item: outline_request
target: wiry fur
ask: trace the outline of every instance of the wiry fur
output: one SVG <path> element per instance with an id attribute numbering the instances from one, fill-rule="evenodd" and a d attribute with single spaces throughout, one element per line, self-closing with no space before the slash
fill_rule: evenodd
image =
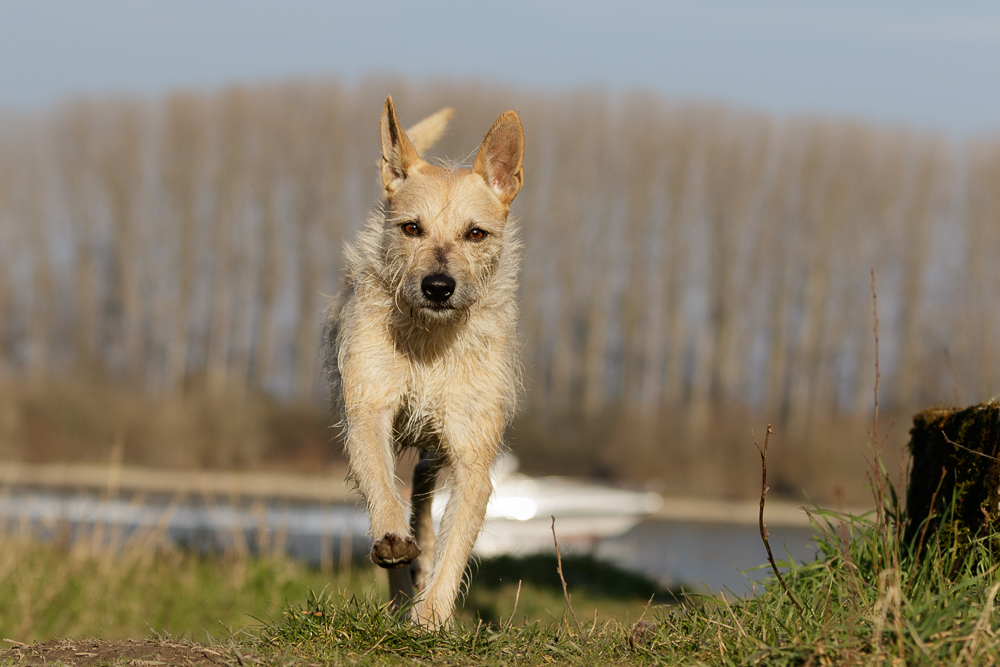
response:
<path id="1" fill-rule="evenodd" d="M 411 142 L 399 125 L 389 97 L 381 119 L 383 199 L 353 243 L 345 246 L 348 268 L 345 292 L 331 305 L 328 321 L 328 364 L 332 396 L 342 412 L 351 475 L 365 499 L 371 520 L 372 560 L 388 569 L 397 601 L 407 597 L 417 600 L 411 614 L 418 622 L 435 628 L 448 621 L 492 490 L 489 470 L 514 409 L 520 385 L 516 298 L 519 246 L 516 224 L 508 218 L 509 206 L 522 184 L 523 135 L 516 113 L 506 112 L 488 133 L 472 169 L 429 164 L 417 154 L 431 143 L 424 134 Z M 394 454 L 398 447 L 417 447 L 423 455 L 415 470 L 410 523 L 395 484 Z M 436 541 L 430 517 L 430 501 L 439 470 L 450 467 L 453 490 Z M 411 132 L 422 133 L 421 126 L 440 135 L 440 121 L 418 123 Z M 428 285 L 442 275 L 452 282 L 451 288 Z"/>

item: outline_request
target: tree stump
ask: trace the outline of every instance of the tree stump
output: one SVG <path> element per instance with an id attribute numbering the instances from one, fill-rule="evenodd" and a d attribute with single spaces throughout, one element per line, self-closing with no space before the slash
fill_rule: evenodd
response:
<path id="1" fill-rule="evenodd" d="M 938 527 L 942 534 L 952 534 L 952 539 L 960 543 L 990 532 L 1000 516 L 1000 403 L 993 401 L 965 408 L 931 408 L 915 415 L 909 445 L 912 462 L 907 498 L 908 522 L 905 536 L 911 541 L 919 537 L 924 520 L 932 514 L 941 517 L 954 496 L 955 501 L 954 512 L 944 523 L 938 523 L 939 519 L 932 519 L 928 527 L 928 535 Z"/>

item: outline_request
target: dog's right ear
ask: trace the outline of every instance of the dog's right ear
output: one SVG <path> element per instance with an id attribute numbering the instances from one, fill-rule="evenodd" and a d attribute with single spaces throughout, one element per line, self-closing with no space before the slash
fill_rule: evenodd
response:
<path id="1" fill-rule="evenodd" d="M 524 139 L 522 128 L 518 114 L 513 111 L 507 111 L 497 120 L 487 134 L 481 146 L 472 170 L 481 176 L 505 206 L 509 206 L 522 186 L 524 181 L 523 168 Z"/>
<path id="2" fill-rule="evenodd" d="M 410 174 L 412 169 L 422 162 L 416 150 L 399 123 L 394 108 L 391 96 L 387 96 L 380 122 L 382 155 L 381 170 L 384 189 L 387 196 L 392 194 Z"/>

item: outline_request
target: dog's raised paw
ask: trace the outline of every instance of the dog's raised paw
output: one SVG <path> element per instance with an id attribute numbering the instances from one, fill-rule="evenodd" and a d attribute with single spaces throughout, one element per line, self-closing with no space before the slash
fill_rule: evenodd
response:
<path id="1" fill-rule="evenodd" d="M 389 569 L 402 567 L 407 565 L 420 556 L 421 551 L 412 537 L 403 538 L 393 533 L 387 533 L 373 544 L 371 555 L 372 562 L 381 567 Z"/>

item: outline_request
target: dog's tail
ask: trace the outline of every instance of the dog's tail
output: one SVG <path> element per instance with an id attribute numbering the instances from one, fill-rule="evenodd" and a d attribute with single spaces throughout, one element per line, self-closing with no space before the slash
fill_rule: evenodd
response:
<path id="1" fill-rule="evenodd" d="M 416 151 L 421 156 L 435 144 L 445 132 L 454 113 L 454 109 L 447 107 L 425 118 L 406 130 L 406 134 Z"/>

